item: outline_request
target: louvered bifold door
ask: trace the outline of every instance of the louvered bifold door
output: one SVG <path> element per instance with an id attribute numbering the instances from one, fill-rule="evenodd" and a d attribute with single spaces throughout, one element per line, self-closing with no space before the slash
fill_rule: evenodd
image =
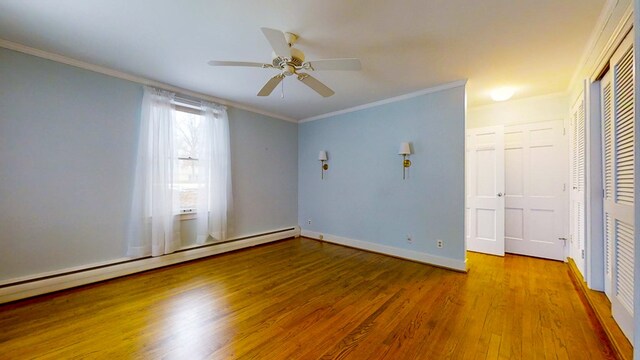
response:
<path id="1" fill-rule="evenodd" d="M 608 208 L 605 200 L 605 215 L 607 222 L 605 226 L 612 240 L 612 257 L 611 261 L 612 269 L 612 314 L 629 340 L 633 338 L 634 298 L 634 187 L 634 133 L 635 121 L 634 86 L 635 80 L 632 36 L 628 36 L 619 47 L 611 60 L 610 67 L 613 71 L 613 116 L 610 138 L 611 163 L 607 169 L 606 149 L 607 138 L 603 138 L 605 145 L 605 196 L 611 197 Z M 607 178 L 607 171 L 610 171 L 610 178 Z"/>
<path id="2" fill-rule="evenodd" d="M 585 145 L 585 106 L 584 95 L 582 92 L 572 107 L 571 114 L 571 190 L 571 204 L 570 208 L 571 236 L 571 256 L 582 273 L 585 274 L 585 255 L 584 251 L 585 231 L 585 156 L 586 152 Z"/>
<path id="3" fill-rule="evenodd" d="M 614 163 L 613 152 L 614 138 L 613 134 L 614 130 L 613 125 L 613 84 L 610 70 L 601 80 L 601 110 L 603 145 L 603 178 L 604 190 L 603 195 L 604 219 L 604 244 L 605 292 L 610 300 L 613 296 L 613 282 L 612 278 L 613 270 L 612 262 L 614 249 L 613 244 L 613 224 L 612 211 L 614 207 Z"/>

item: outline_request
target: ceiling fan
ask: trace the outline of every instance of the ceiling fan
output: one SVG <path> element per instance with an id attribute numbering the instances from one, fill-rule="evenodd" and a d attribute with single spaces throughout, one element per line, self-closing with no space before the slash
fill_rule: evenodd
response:
<path id="1" fill-rule="evenodd" d="M 297 35 L 290 33 L 268 28 L 260 28 L 273 50 L 272 57 L 272 62 L 267 64 L 252 62 L 226 61 L 209 61 L 208 64 L 214 66 L 233 66 L 256 67 L 281 70 L 281 72 L 267 81 L 267 82 L 257 94 L 259 96 L 269 96 L 275 88 L 285 77 L 295 75 L 297 79 L 324 97 L 332 96 L 335 92 L 308 73 L 309 71 L 332 70 L 355 71 L 361 70 L 361 64 L 359 59 L 353 58 L 328 59 L 309 61 L 305 61 L 304 53 L 300 50 L 293 47 L 298 38 Z"/>

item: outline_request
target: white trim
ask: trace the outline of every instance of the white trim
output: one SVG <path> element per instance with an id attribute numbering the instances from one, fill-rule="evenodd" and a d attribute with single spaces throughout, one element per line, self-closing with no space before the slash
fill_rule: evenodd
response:
<path id="1" fill-rule="evenodd" d="M 600 54 L 599 53 L 593 69 L 587 69 L 591 71 L 590 77 L 591 81 L 595 81 L 597 76 L 599 75 L 603 69 L 609 62 L 613 54 L 630 31 L 632 31 L 633 25 L 633 3 L 626 10 L 621 20 L 617 25 Z"/>
<path id="2" fill-rule="evenodd" d="M 291 230 L 253 237 L 247 239 L 224 243 L 170 254 L 158 257 L 147 258 L 125 263 L 51 278 L 0 288 L 0 304 L 47 293 L 136 273 L 201 258 L 276 241 L 299 236 L 300 228 L 296 226 Z M 81 269 L 77 267 L 45 274 L 52 275 L 56 273 L 63 273 Z M 16 282 L 16 280 L 24 280 L 28 278 L 6 280 L 4 283 Z"/>
<path id="3" fill-rule="evenodd" d="M 608 24 L 615 9 L 618 4 L 619 0 L 607 0 L 607 2 L 600 13 L 595 25 L 581 56 L 580 59 L 569 84 L 574 84 L 578 79 L 582 70 L 583 70 L 586 65 L 588 60 L 592 55 L 598 41 L 601 37 L 607 24 Z"/>
<path id="4" fill-rule="evenodd" d="M 327 242 L 346 246 L 381 254 L 391 256 L 440 267 L 462 272 L 467 272 L 466 260 L 459 260 L 437 256 L 421 252 L 384 245 L 328 234 L 301 229 L 301 236 Z"/>
<path id="5" fill-rule="evenodd" d="M 122 262 L 132 260 L 132 257 L 124 257 L 122 258 L 112 259 L 110 260 L 77 266 L 66 268 L 62 270 L 57 270 L 51 271 L 9 279 L 0 281 L 0 286 L 4 286 L 8 284 L 22 282 L 27 282 L 32 281 L 36 279 L 48 277 L 57 276 L 61 274 L 72 272 L 76 272 L 91 268 L 108 266 Z"/>
<path id="6" fill-rule="evenodd" d="M 633 26 L 633 2 L 626 8 L 619 22 L 615 27 L 606 43 L 598 54 L 594 53 L 597 43 L 601 38 L 604 32 L 605 28 L 608 24 L 615 9 L 619 5 L 619 0 L 609 0 L 605 5 L 599 17 L 593 32 L 584 51 L 573 75 L 569 87 L 578 82 L 579 78 L 584 70 L 588 73 L 591 80 L 594 81 L 604 67 L 619 44 Z M 597 56 L 593 65 L 593 69 L 585 68 L 588 64 L 588 60 L 594 56 Z"/>
<path id="7" fill-rule="evenodd" d="M 396 102 L 412 98 L 419 96 L 437 92 L 458 87 L 465 86 L 468 80 L 459 80 L 456 81 L 428 88 L 418 91 L 394 97 L 369 103 L 345 109 L 332 112 L 311 117 L 299 120 L 298 123 L 303 123 L 313 121 L 357 111 L 382 105 Z"/>
<path id="8" fill-rule="evenodd" d="M 78 60 L 61 55 L 41 50 L 0 38 L 0 47 L 49 60 L 106 75 L 144 85 L 150 86 L 204 100 L 235 108 L 244 110 L 286 121 L 296 123 L 297 121 L 292 118 L 258 109 L 245 105 L 189 90 L 153 80 L 97 65 Z"/>

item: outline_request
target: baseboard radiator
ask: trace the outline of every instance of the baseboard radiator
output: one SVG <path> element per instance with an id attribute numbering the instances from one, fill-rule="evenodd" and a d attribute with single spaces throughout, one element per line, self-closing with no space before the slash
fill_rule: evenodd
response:
<path id="1" fill-rule="evenodd" d="M 179 250 L 173 253 L 157 257 L 148 257 L 132 259 L 121 259 L 108 263 L 95 264 L 77 268 L 68 269 L 11 280 L 0 283 L 0 304 L 35 296 L 61 290 L 115 278 L 140 272 L 202 258 L 285 239 L 300 236 L 300 228 L 296 226 L 290 228 L 280 229 L 258 234 L 232 239 L 224 242 L 207 244 Z"/>

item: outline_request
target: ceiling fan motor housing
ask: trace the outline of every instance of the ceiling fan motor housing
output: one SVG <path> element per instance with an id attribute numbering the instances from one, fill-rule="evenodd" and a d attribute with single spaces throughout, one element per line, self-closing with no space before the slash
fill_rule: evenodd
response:
<path id="1" fill-rule="evenodd" d="M 301 67 L 304 62 L 305 58 L 304 54 L 302 51 L 295 48 L 290 48 L 291 52 L 291 58 L 285 58 L 277 56 L 274 51 L 272 54 L 272 63 L 274 67 L 282 69 L 287 71 L 287 66 L 297 67 Z"/>

